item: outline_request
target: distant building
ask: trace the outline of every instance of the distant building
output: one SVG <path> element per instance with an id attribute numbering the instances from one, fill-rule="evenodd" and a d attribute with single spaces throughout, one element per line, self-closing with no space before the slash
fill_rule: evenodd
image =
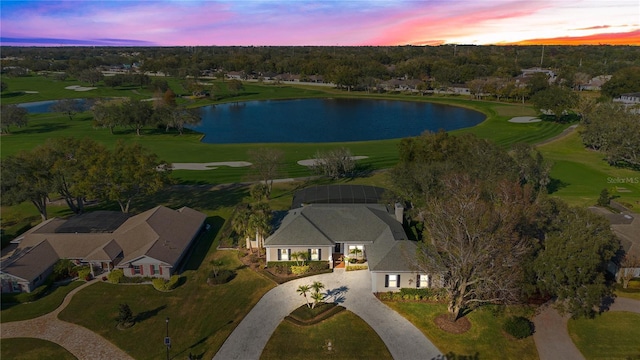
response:
<path id="1" fill-rule="evenodd" d="M 187 251 L 203 227 L 207 215 L 187 207 L 175 210 L 160 206 L 131 217 L 126 214 L 108 211 L 96 211 L 75 216 L 69 219 L 52 218 L 37 225 L 15 240 L 19 244 L 11 255 L 3 259 L 0 271 L 1 292 L 30 292 L 42 284 L 51 273 L 56 262 L 61 259 L 69 259 L 78 264 L 90 265 L 92 271 L 110 271 L 114 269 L 122 269 L 126 277 L 146 276 L 169 279 L 176 271 Z"/>
<path id="2" fill-rule="evenodd" d="M 621 94 L 620 97 L 614 99 L 613 101 L 622 103 L 626 105 L 635 105 L 640 104 L 640 92 L 636 92 L 634 93 L 629 93 Z"/>

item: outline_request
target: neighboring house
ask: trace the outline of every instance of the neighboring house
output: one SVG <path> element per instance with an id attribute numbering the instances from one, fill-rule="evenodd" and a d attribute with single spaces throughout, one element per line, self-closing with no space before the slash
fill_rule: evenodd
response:
<path id="1" fill-rule="evenodd" d="M 623 250 L 626 255 L 640 259 L 640 214 L 632 212 L 617 202 L 612 201 L 610 205 L 621 213 L 614 213 L 605 208 L 597 207 L 591 207 L 590 210 L 595 213 L 603 216 L 609 220 L 612 230 L 619 240 Z M 608 268 L 610 272 L 618 278 L 622 269 L 618 264 L 611 262 Z M 640 277 L 640 267 L 626 269 L 626 271 L 632 271 L 635 277 Z M 630 180 L 636 179 L 632 177 Z"/>
<path id="2" fill-rule="evenodd" d="M 619 98 L 616 98 L 612 101 L 622 103 L 626 105 L 633 105 L 640 104 L 640 92 L 635 92 L 637 93 L 629 93 L 621 94 Z"/>
<path id="3" fill-rule="evenodd" d="M 122 269 L 126 276 L 148 276 L 168 279 L 175 272 L 190 246 L 203 227 L 207 215 L 187 207 L 175 210 L 163 206 L 159 206 L 131 217 L 124 213 L 105 211 L 91 212 L 75 216 L 67 220 L 58 218 L 50 219 L 34 227 L 15 240 L 19 244 L 11 255 L 3 260 L 0 270 L 1 292 L 30 292 L 43 283 L 59 259 L 69 259 L 78 264 L 89 264 L 92 270 L 110 271 L 114 269 Z"/>
<path id="4" fill-rule="evenodd" d="M 537 67 L 533 68 L 525 69 L 521 69 L 521 76 L 524 77 L 528 77 L 538 73 L 544 73 L 551 81 L 551 79 L 555 79 L 556 75 L 552 70 L 548 69 L 544 69 Z"/>
<path id="5" fill-rule="evenodd" d="M 612 75 L 601 75 L 591 78 L 588 83 L 580 87 L 580 90 L 595 91 L 600 91 L 602 86 L 602 85 L 611 79 Z"/>
<path id="6" fill-rule="evenodd" d="M 347 203 L 341 203 L 341 199 L 333 198 L 334 203 L 323 203 L 319 201 L 290 210 L 283 219 L 275 232 L 265 240 L 267 262 L 292 260 L 291 254 L 298 252 L 307 252 L 311 261 L 327 261 L 331 267 L 340 266 L 345 257 L 365 259 L 371 276 L 371 288 L 373 292 L 396 291 L 403 287 L 431 287 L 431 276 L 418 272 L 415 267 L 416 243 L 408 239 L 402 225 L 403 209 L 398 205 L 390 208 L 381 204 L 354 202 L 351 194 L 360 192 L 374 194 L 376 190 L 351 190 L 345 185 L 340 185 L 341 192 L 349 194 Z M 353 186 L 359 189 L 365 188 L 380 189 L 366 186 Z M 316 195 L 325 191 L 320 190 L 312 192 Z"/>

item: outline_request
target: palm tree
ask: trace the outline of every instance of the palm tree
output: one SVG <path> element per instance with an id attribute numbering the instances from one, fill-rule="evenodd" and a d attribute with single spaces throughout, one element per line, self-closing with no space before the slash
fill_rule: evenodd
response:
<path id="1" fill-rule="evenodd" d="M 242 207 L 237 210 L 232 222 L 232 227 L 234 231 L 239 236 L 246 240 L 250 237 L 249 226 L 249 221 L 251 214 L 248 207 Z M 250 249 L 251 247 L 251 242 L 248 242 Z"/>
<path id="2" fill-rule="evenodd" d="M 324 294 L 320 293 L 320 290 L 324 289 L 325 285 L 318 281 L 314 281 L 312 285 L 310 286 L 313 290 L 311 297 L 314 301 L 312 308 L 324 299 Z"/>
<path id="3" fill-rule="evenodd" d="M 259 203 L 252 206 L 252 210 L 249 219 L 248 226 L 251 232 L 251 233 L 255 233 L 256 241 L 258 245 L 258 249 L 260 249 L 265 236 L 270 232 L 271 228 L 271 209 L 267 203 Z"/>
<path id="4" fill-rule="evenodd" d="M 325 295 L 319 292 L 315 292 L 313 293 L 312 293 L 311 297 L 314 301 L 311 308 L 315 308 L 316 305 L 324 300 Z"/>
<path id="5" fill-rule="evenodd" d="M 306 303 L 309 308 L 311 308 L 311 305 L 308 300 L 307 295 L 310 291 L 311 289 L 309 285 L 300 285 L 297 290 L 298 293 L 300 293 L 300 295 L 304 296 Z"/>

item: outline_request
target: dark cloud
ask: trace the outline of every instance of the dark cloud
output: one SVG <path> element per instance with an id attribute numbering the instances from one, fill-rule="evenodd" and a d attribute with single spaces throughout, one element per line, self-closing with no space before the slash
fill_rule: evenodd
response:
<path id="1" fill-rule="evenodd" d="M 612 27 L 609 25 L 600 25 L 598 26 L 594 26 L 583 28 L 578 28 L 573 30 L 593 30 L 602 29 L 606 29 Z"/>

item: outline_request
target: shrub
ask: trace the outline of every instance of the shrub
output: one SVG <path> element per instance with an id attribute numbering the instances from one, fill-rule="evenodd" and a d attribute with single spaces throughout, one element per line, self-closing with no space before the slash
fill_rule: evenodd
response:
<path id="1" fill-rule="evenodd" d="M 91 274 L 91 270 L 89 266 L 81 266 L 83 267 L 78 267 L 78 278 L 83 279 L 87 279 Z"/>
<path id="2" fill-rule="evenodd" d="M 217 274 L 212 271 L 211 271 L 207 280 L 207 283 L 211 285 L 215 285 L 224 284 L 229 282 L 234 278 L 236 274 L 234 271 L 227 269 L 223 269 L 219 271 L 218 270 Z"/>
<path id="3" fill-rule="evenodd" d="M 128 304 L 124 303 L 119 305 L 119 313 L 117 319 L 116 317 L 117 324 L 118 326 L 123 327 L 129 327 L 133 325 L 134 321 L 135 320 L 132 312 Z"/>
<path id="4" fill-rule="evenodd" d="M 120 283 L 124 277 L 124 275 L 123 271 L 119 269 L 115 269 L 110 272 L 107 277 L 109 282 L 115 284 Z"/>
<path id="5" fill-rule="evenodd" d="M 314 261 L 309 263 L 309 270 L 312 272 L 318 272 L 326 270 L 329 268 L 329 264 L 325 261 Z"/>
<path id="6" fill-rule="evenodd" d="M 367 265 L 351 265 L 347 267 L 346 266 L 346 271 L 347 271 L 365 270 L 369 268 L 368 267 Z"/>
<path id="7" fill-rule="evenodd" d="M 308 272 L 310 267 L 307 265 L 303 265 L 305 266 L 291 266 L 291 272 L 295 275 L 302 275 Z"/>
<path id="8" fill-rule="evenodd" d="M 77 276 L 77 268 L 75 264 L 71 260 L 67 259 L 59 259 L 54 265 L 52 275 L 54 281 L 58 281 L 63 280 Z"/>
<path id="9" fill-rule="evenodd" d="M 521 316 L 510 316 L 505 322 L 503 326 L 503 330 L 507 333 L 514 337 L 518 339 L 522 339 L 532 335 L 534 328 L 533 323 L 528 319 Z"/>

